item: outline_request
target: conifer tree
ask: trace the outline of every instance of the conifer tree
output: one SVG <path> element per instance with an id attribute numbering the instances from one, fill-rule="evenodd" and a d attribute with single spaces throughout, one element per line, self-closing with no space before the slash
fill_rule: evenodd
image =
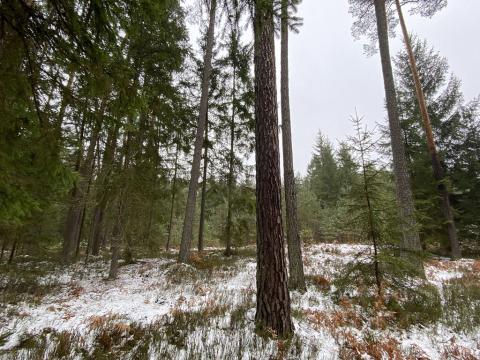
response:
<path id="1" fill-rule="evenodd" d="M 278 131 L 278 115 L 276 97 L 274 35 L 274 13 L 272 0 L 256 0 L 255 5 L 254 32 L 255 36 L 255 98 L 256 170 L 257 226 L 257 303 L 255 319 L 258 327 L 272 329 L 280 337 L 289 336 L 293 331 L 293 326 L 290 310 L 290 301 L 284 247 L 281 206 L 281 184 Z"/>
<path id="2" fill-rule="evenodd" d="M 284 172 L 284 180 L 286 211 L 286 223 L 289 265 L 289 286 L 293 289 L 305 291 L 306 289 L 303 267 L 303 263 L 301 243 L 297 216 L 297 201 L 293 163 L 293 157 L 291 133 L 289 91 L 288 56 L 288 34 L 291 21 L 289 13 L 290 0 L 283 0 L 281 14 L 281 85 L 282 127 L 283 164 Z"/>
<path id="3" fill-rule="evenodd" d="M 402 31 L 404 41 L 408 56 L 414 82 L 417 99 L 422 117 L 427 143 L 428 150 L 431 160 L 434 177 L 437 183 L 438 191 L 440 193 L 442 200 L 441 206 L 443 215 L 445 219 L 450 245 L 452 259 L 457 259 L 461 257 L 461 252 L 455 222 L 450 203 L 450 195 L 447 186 L 444 171 L 441 165 L 435 142 L 425 96 L 420 79 L 414 54 L 403 14 L 401 5 L 399 0 L 395 0 L 395 3 Z"/>
<path id="4" fill-rule="evenodd" d="M 211 0 L 209 12 L 209 23 L 207 33 L 206 47 L 204 56 L 200 105 L 198 122 L 194 147 L 194 156 L 192 164 L 190 182 L 184 220 L 181 245 L 178 261 L 184 263 L 188 262 L 190 247 L 192 241 L 193 229 L 193 223 L 195 211 L 196 196 L 198 184 L 198 180 L 200 173 L 200 165 L 205 129 L 206 120 L 208 108 L 208 99 L 213 49 L 214 43 L 216 14 L 217 0 Z"/>

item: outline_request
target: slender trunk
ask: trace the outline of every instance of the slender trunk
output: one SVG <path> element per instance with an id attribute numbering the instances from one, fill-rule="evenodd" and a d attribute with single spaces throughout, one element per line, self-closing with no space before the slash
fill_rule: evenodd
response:
<path id="1" fill-rule="evenodd" d="M 281 207 L 281 182 L 279 150 L 277 100 L 276 94 L 273 6 L 273 0 L 256 2 L 255 15 L 255 113 L 256 122 L 255 126 L 256 144 L 256 188 L 257 248 L 257 299 L 255 320 L 259 328 L 267 328 L 272 330 L 280 337 L 289 336 L 293 331 L 284 244 Z"/>
<path id="2" fill-rule="evenodd" d="M 234 62 L 233 71 L 232 98 L 232 111 L 230 123 L 230 139 L 229 162 L 228 187 L 227 200 L 227 210 L 226 235 L 226 243 L 225 256 L 230 256 L 232 253 L 231 249 L 232 237 L 232 202 L 234 183 L 234 153 L 235 131 L 235 117 L 236 89 L 236 65 Z"/>
<path id="3" fill-rule="evenodd" d="M 93 212 L 91 250 L 91 254 L 94 256 L 98 256 L 102 245 L 104 222 L 104 215 L 108 200 L 108 186 L 110 183 L 110 176 L 114 159 L 117 141 L 118 131 L 118 127 L 114 126 L 108 131 L 107 139 L 102 161 L 102 168 L 98 177 L 99 190 L 97 188 L 97 198 L 95 207 Z"/>
<path id="4" fill-rule="evenodd" d="M 391 63 L 388 34 L 388 29 L 385 0 L 374 0 L 375 8 L 380 52 L 386 99 L 391 141 L 393 160 L 393 168 L 396 185 L 396 194 L 399 211 L 399 217 L 402 233 L 402 247 L 405 253 L 419 252 L 422 250 L 415 217 L 415 210 L 409 175 L 407 169 L 403 137 L 400 125 L 395 87 Z"/>
<path id="5" fill-rule="evenodd" d="M 301 291 L 306 291 L 302 254 L 301 243 L 298 226 L 297 209 L 297 201 L 293 163 L 293 155 L 291 133 L 290 108 L 289 97 L 289 78 L 288 59 L 289 55 L 288 34 L 288 0 L 282 0 L 281 37 L 281 80 L 282 134 L 283 156 L 284 180 L 287 224 L 287 236 L 289 267 L 289 286 L 293 289 Z"/>
<path id="6" fill-rule="evenodd" d="M 3 258 L 3 255 L 6 247 L 7 245 L 7 240 L 4 238 L 2 242 L 2 246 L 0 256 L 0 262 Z"/>
<path id="7" fill-rule="evenodd" d="M 118 212 L 117 219 L 115 222 L 112 233 L 111 254 L 111 259 L 109 272 L 108 279 L 112 280 L 116 279 L 118 271 L 118 262 L 120 255 L 120 249 L 122 241 L 122 230 L 120 229 L 121 225 L 120 220 L 120 215 L 122 212 L 122 204 L 118 204 Z"/>
<path id="8" fill-rule="evenodd" d="M 176 148 L 175 158 L 174 169 L 174 173 L 172 183 L 171 196 L 170 213 L 169 218 L 168 233 L 166 247 L 166 251 L 169 251 L 172 233 L 173 219 L 175 201 L 176 191 L 177 174 L 178 168 L 178 163 L 179 147 L 177 143 Z"/>
<path id="9" fill-rule="evenodd" d="M 78 236 L 76 245 L 75 256 L 76 257 L 78 258 L 80 251 L 81 240 L 84 226 L 86 209 L 86 204 L 85 201 L 82 208 L 81 217 L 78 233 Z M 88 195 L 88 190 L 86 195 L 87 197 Z"/>
<path id="10" fill-rule="evenodd" d="M 431 158 L 433 173 L 435 179 L 437 183 L 437 189 L 441 196 L 442 202 L 441 206 L 443 215 L 447 225 L 447 231 L 451 248 L 451 258 L 455 260 L 461 257 L 461 252 L 454 218 L 450 203 L 450 195 L 445 182 L 445 175 L 437 151 L 426 101 L 422 87 L 410 39 L 399 0 L 396 0 L 396 5 L 402 30 L 404 41 L 407 51 L 411 70 L 414 81 L 417 99 L 422 117 L 426 138 L 428 151 Z"/>
<path id="11" fill-rule="evenodd" d="M 120 161 L 121 174 L 120 187 L 117 203 L 117 211 L 112 232 L 111 249 L 111 258 L 110 269 L 108 279 L 115 279 L 117 275 L 119 257 L 127 226 L 128 219 L 125 218 L 125 208 L 131 182 L 130 163 L 132 152 L 131 148 L 133 139 L 133 135 L 131 131 L 128 131 L 126 137 L 124 140 L 122 159 Z M 130 118 L 127 125 L 131 125 L 133 120 Z"/>
<path id="12" fill-rule="evenodd" d="M 364 193 L 365 199 L 367 206 L 368 215 L 369 231 L 369 236 L 373 244 L 374 250 L 374 270 L 377 288 L 378 296 L 381 296 L 382 291 L 380 274 L 378 258 L 378 243 L 377 234 L 375 230 L 374 222 L 373 209 L 371 203 L 369 190 L 369 183 L 366 168 L 365 155 L 365 151 L 362 140 L 362 135 L 360 132 L 360 125 L 357 126 L 357 131 L 359 142 L 361 158 L 362 168 L 362 172 L 364 184 Z"/>
<path id="13" fill-rule="evenodd" d="M 198 251 L 203 251 L 204 247 L 204 235 L 205 215 L 206 193 L 207 180 L 208 164 L 208 111 L 207 114 L 207 120 L 205 126 L 205 139 L 203 167 L 202 187 L 201 194 L 201 204 L 199 224 L 198 245 Z"/>
<path id="14" fill-rule="evenodd" d="M 67 262 L 71 260 L 71 255 L 75 244 L 77 224 L 79 217 L 79 206 L 78 202 L 79 198 L 79 185 L 78 181 L 75 181 L 70 192 L 70 199 L 71 203 L 67 214 L 63 237 L 63 244 L 62 255 L 63 261 Z M 83 146 L 85 126 L 85 117 L 83 117 L 80 127 L 80 131 L 78 145 L 78 150 L 75 168 L 75 172 L 79 172 L 80 168 L 81 160 L 83 157 Z"/>
<path id="15" fill-rule="evenodd" d="M 15 252 L 17 245 L 17 239 L 15 239 L 12 245 L 11 251 L 10 254 L 8 261 L 8 264 L 11 264 L 13 261 L 13 257 L 14 259 Z"/>
<path id="16" fill-rule="evenodd" d="M 217 0 L 212 0 L 210 4 L 209 24 L 207 34 L 207 39 L 202 79 L 202 83 L 200 107 L 194 150 L 190 181 L 182 233 L 182 237 L 178 261 L 184 263 L 188 262 L 193 230 L 193 223 L 195 212 L 195 207 L 197 192 L 198 181 L 200 173 L 200 166 L 204 136 L 207 111 L 212 56 L 214 41 L 214 31 Z"/>
<path id="17" fill-rule="evenodd" d="M 97 144 L 103 120 L 103 115 L 107 101 L 104 99 L 96 116 L 96 120 L 89 140 L 89 144 L 85 158 L 82 163 L 82 150 L 77 161 L 77 167 L 81 178 L 75 186 L 72 198 L 72 204 L 68 214 L 72 217 L 67 220 L 67 226 L 65 232 L 64 260 L 69 261 L 72 255 L 76 255 L 76 250 L 79 246 L 80 238 L 84 221 L 83 216 L 85 213 L 85 203 L 93 174 L 93 169 L 95 158 Z"/>
<path id="18" fill-rule="evenodd" d="M 68 80 L 67 85 L 64 91 L 65 91 L 59 111 L 57 118 L 56 117 L 54 127 L 55 135 L 54 137 L 55 141 L 55 151 L 58 152 L 61 147 L 62 141 L 62 129 L 63 121 L 67 107 L 69 98 L 75 75 L 73 71 L 70 71 Z"/>

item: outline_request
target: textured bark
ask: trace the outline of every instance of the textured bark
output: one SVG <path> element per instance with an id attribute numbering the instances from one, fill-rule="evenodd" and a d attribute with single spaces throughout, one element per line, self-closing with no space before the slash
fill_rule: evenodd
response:
<path id="1" fill-rule="evenodd" d="M 283 160 L 284 178 L 284 187 L 285 191 L 287 236 L 289 267 L 289 284 L 290 288 L 302 291 L 306 291 L 305 279 L 303 265 L 301 242 L 299 232 L 297 213 L 297 201 L 293 163 L 293 156 L 291 132 L 291 125 L 289 95 L 289 63 L 288 59 L 289 55 L 288 34 L 288 0 L 282 0 L 281 37 L 281 99 Z"/>
<path id="2" fill-rule="evenodd" d="M 386 9 L 385 0 L 374 0 L 376 16 L 379 45 L 386 98 L 393 159 L 393 168 L 396 186 L 396 194 L 399 211 L 399 217 L 402 233 L 402 248 L 407 252 L 418 252 L 422 250 L 417 228 L 414 204 L 409 175 L 407 169 L 403 137 L 400 125 L 396 93 L 390 55 Z"/>
<path id="3" fill-rule="evenodd" d="M 177 172 L 178 170 L 178 160 L 179 150 L 178 145 L 177 143 L 176 150 L 174 168 L 174 173 L 172 183 L 171 196 L 170 213 L 169 217 L 168 234 L 166 246 L 166 250 L 168 251 L 170 246 L 172 232 L 173 220 L 174 209 L 176 193 Z"/>
<path id="4" fill-rule="evenodd" d="M 204 247 L 204 236 L 205 216 L 206 194 L 207 179 L 208 163 L 208 111 L 207 114 L 207 118 L 205 126 L 205 138 L 203 168 L 202 186 L 201 195 L 201 204 L 199 224 L 198 243 L 198 251 L 203 251 Z"/>
<path id="5" fill-rule="evenodd" d="M 255 320 L 258 327 L 272 329 L 280 337 L 288 336 L 293 332 L 284 245 L 281 208 L 281 184 L 278 129 L 278 120 L 276 88 L 273 13 L 273 0 L 268 1 L 257 1 L 255 11 L 255 112 L 256 123 L 255 127 L 256 143 L 256 190 L 257 246 L 257 299 Z"/>
<path id="6" fill-rule="evenodd" d="M 206 119 L 211 69 L 211 64 L 214 41 L 215 16 L 216 12 L 217 0 L 212 0 L 210 4 L 209 24 L 207 34 L 207 39 L 202 80 L 200 108 L 195 140 L 194 151 L 188 195 L 183 226 L 181 243 L 178 261 L 184 263 L 188 262 L 190 248 L 192 240 L 193 227 L 193 223 L 195 212 L 195 206 L 197 193 L 198 181 L 200 173 L 200 166 L 204 136 Z"/>
<path id="7" fill-rule="evenodd" d="M 445 183 L 445 175 L 437 151 L 426 101 L 422 87 L 409 35 L 407 30 L 405 21 L 399 0 L 396 0 L 396 5 L 402 30 L 402 32 L 414 81 L 416 95 L 421 114 L 427 142 L 427 147 L 431 160 L 434 177 L 437 183 L 437 189 L 441 197 L 441 209 L 446 222 L 447 230 L 451 248 L 451 259 L 457 259 L 461 257 L 461 252 L 454 218 L 450 203 L 450 195 L 447 187 Z"/>

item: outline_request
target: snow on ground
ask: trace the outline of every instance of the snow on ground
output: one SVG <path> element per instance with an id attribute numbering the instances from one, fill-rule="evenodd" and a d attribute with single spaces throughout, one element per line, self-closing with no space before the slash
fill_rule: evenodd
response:
<path id="1" fill-rule="evenodd" d="M 161 359 L 165 358 L 178 359 L 336 359 L 356 356 L 360 358 L 406 358 L 441 359 L 456 358 L 473 359 L 480 358 L 480 332 L 457 333 L 442 323 L 426 326 L 417 325 L 405 330 L 390 326 L 372 327 L 373 321 L 357 306 L 347 301 L 334 301 L 332 281 L 338 276 L 349 262 L 364 258 L 370 254 L 371 248 L 364 245 L 322 244 L 309 246 L 304 250 L 305 270 L 308 277 L 308 291 L 303 294 L 292 292 L 292 308 L 296 334 L 290 342 L 277 341 L 254 335 L 256 261 L 253 256 L 236 256 L 231 260 L 225 260 L 217 249 L 207 249 L 206 261 L 196 257 L 192 265 L 179 265 L 169 258 L 139 260 L 134 264 L 121 266 L 117 280 L 111 281 L 105 280 L 108 269 L 108 262 L 96 260 L 86 265 L 80 263 L 50 271 L 36 279 L 36 286 L 51 289 L 33 300 L 0 302 L 0 359 L 39 358 L 95 358 L 101 354 L 110 354 L 110 358 Z M 426 264 L 427 281 L 441 289 L 444 283 L 468 274 L 478 264 L 468 259 L 452 262 L 445 259 L 435 259 Z M 20 266 L 31 268 L 52 266 L 46 263 L 23 262 Z M 374 321 L 388 319 L 389 314 L 380 309 Z M 0 285 L 4 286 L 12 280 L 0 274 Z"/>

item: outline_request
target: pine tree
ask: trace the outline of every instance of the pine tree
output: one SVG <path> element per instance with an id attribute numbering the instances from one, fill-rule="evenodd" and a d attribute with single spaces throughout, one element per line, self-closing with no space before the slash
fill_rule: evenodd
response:
<path id="1" fill-rule="evenodd" d="M 410 37 L 408 33 L 400 2 L 399 0 L 395 0 L 396 7 L 400 22 L 404 40 L 414 81 L 417 99 L 422 116 L 423 124 L 427 141 L 427 147 L 430 155 L 434 177 L 437 183 L 437 187 L 442 199 L 441 208 L 446 222 L 448 235 L 450 243 L 452 259 L 457 259 L 461 257 L 461 252 L 455 222 L 450 203 L 450 195 L 445 180 L 445 175 L 441 165 L 434 138 L 430 118 L 428 113 L 427 106 L 418 71 L 414 54 L 412 49 Z"/>
<path id="2" fill-rule="evenodd" d="M 273 0 L 257 0 L 255 4 L 254 32 L 255 36 L 255 72 L 256 166 L 257 230 L 257 304 L 255 321 L 259 327 L 271 329 L 280 337 L 288 336 L 294 331 L 290 311 L 290 303 L 284 247 L 281 207 L 281 194 L 277 104 L 276 99 L 273 4 Z"/>
<path id="3" fill-rule="evenodd" d="M 189 252 L 192 239 L 193 225 L 196 197 L 200 167 L 201 155 L 203 144 L 208 104 L 209 84 L 210 80 L 212 56 L 215 32 L 214 31 L 215 25 L 217 0 L 212 0 L 210 4 L 209 17 L 209 23 L 207 33 L 207 37 L 205 53 L 203 64 L 204 68 L 203 70 L 200 106 L 194 150 L 194 156 L 192 164 L 190 182 L 184 220 L 181 245 L 178 261 L 184 263 L 188 262 Z"/>
<path id="4" fill-rule="evenodd" d="M 289 286 L 293 289 L 302 291 L 306 291 L 301 244 L 299 233 L 297 214 L 297 201 L 293 163 L 293 157 L 291 133 L 289 93 L 288 56 L 288 35 L 290 19 L 289 11 L 290 3 L 288 0 L 282 0 L 281 23 L 281 85 L 282 129 L 283 163 L 284 171 L 284 181 L 287 224 L 287 236 L 289 267 Z"/>

